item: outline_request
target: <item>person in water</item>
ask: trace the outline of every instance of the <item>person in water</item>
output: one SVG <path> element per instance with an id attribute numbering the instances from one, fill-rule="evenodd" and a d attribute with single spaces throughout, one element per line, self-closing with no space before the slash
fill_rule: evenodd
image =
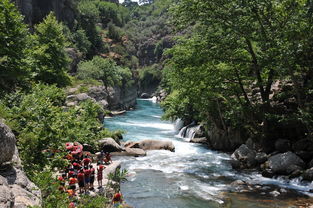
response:
<path id="1" fill-rule="evenodd" d="M 118 193 L 115 193 L 112 199 L 112 203 L 114 208 L 118 208 L 122 207 L 123 199 L 122 200 L 122 195 L 119 191 Z"/>

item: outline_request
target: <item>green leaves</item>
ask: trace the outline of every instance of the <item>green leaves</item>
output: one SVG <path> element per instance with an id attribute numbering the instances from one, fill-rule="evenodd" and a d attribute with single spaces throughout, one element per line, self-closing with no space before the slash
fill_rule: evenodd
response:
<path id="1" fill-rule="evenodd" d="M 111 87 L 117 85 L 121 86 L 122 84 L 125 85 L 131 81 L 132 79 L 132 75 L 131 71 L 127 68 L 123 68 L 119 66 L 117 66 L 115 62 L 112 60 L 103 58 L 99 56 L 95 56 L 91 61 L 87 61 L 83 62 L 80 63 L 78 69 L 78 76 L 80 79 L 93 78 L 91 79 L 101 80 L 106 88 Z"/>
<path id="2" fill-rule="evenodd" d="M 36 30 L 34 35 L 32 37 L 33 42 L 32 55 L 32 67 L 34 79 L 41 82 L 49 84 L 57 84 L 57 86 L 62 87 L 68 85 L 70 80 L 67 74 L 68 64 L 69 66 L 69 60 L 65 51 L 65 47 L 67 46 L 66 38 L 63 34 L 63 28 L 62 24 L 57 21 L 53 13 L 50 13 L 44 20 L 43 22 L 36 26 Z"/>
<path id="3" fill-rule="evenodd" d="M 295 119 L 291 114 L 275 111 L 277 102 L 271 97 L 273 84 L 279 80 L 285 84 L 292 81 L 292 90 L 287 92 L 287 99 L 291 100 L 297 97 L 297 106 L 293 113 L 298 111 L 313 100 L 307 92 L 312 87 L 310 75 L 312 71 L 312 29 L 312 16 L 309 12 L 310 6 L 304 1 L 271 1 L 263 0 L 259 1 L 189 0 L 179 0 L 171 9 L 173 20 L 177 28 L 186 32 L 186 38 L 179 38 L 176 46 L 166 52 L 170 57 L 167 68 L 164 74 L 169 86 L 174 93 L 165 101 L 166 115 L 175 118 L 175 110 L 178 116 L 184 116 L 181 111 L 189 108 L 187 119 L 204 120 L 213 121 L 218 127 L 222 124 L 237 128 L 251 126 L 260 132 L 257 123 L 261 124 L 269 121 L 283 126 L 282 120 Z M 190 103 L 179 101 L 183 98 Z M 266 134 L 271 130 L 264 128 Z M 306 76 L 308 82 L 303 82 Z M 274 99 L 278 99 L 279 96 L 275 95 Z M 303 126 L 310 122 L 303 122 Z"/>
<path id="4" fill-rule="evenodd" d="M 26 26 L 23 22 L 23 19 L 13 4 L 8 0 L 2 0 L 0 3 L 0 94 L 13 90 L 17 86 L 22 86 L 27 79 L 28 75 L 27 66 L 25 60 L 27 53 L 26 48 L 28 43 L 27 42 L 28 32 Z"/>
<path id="5" fill-rule="evenodd" d="M 64 167 L 60 155 L 57 150 L 63 150 L 65 142 L 72 141 L 77 141 L 83 143 L 87 143 L 91 145 L 95 145 L 96 141 L 104 137 L 113 136 L 108 130 L 104 129 L 102 124 L 99 122 L 98 117 L 102 110 L 98 105 L 91 101 L 87 101 L 82 103 L 76 107 L 64 109 L 65 94 L 63 90 L 53 86 L 48 86 L 40 84 L 35 86 L 30 94 L 20 93 L 20 98 L 15 101 L 7 100 L 6 106 L 12 106 L 6 109 L 10 114 L 5 116 L 12 129 L 18 133 L 18 145 L 21 157 L 24 163 L 24 167 L 29 175 L 34 174 L 34 171 L 39 171 L 46 167 Z M 47 157 L 47 153 L 54 153 L 52 157 Z"/>

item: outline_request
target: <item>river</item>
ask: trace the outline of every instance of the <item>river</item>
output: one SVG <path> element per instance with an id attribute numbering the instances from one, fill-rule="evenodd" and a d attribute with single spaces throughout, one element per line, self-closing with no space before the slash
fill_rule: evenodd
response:
<path id="1" fill-rule="evenodd" d="M 232 169 L 229 162 L 230 158 L 229 154 L 213 151 L 200 144 L 192 144 L 178 137 L 171 122 L 160 120 L 163 112 L 158 103 L 154 103 L 150 100 L 139 100 L 135 111 L 130 111 L 123 115 L 107 119 L 105 119 L 105 127 L 112 130 L 121 129 L 126 131 L 123 141 L 149 139 L 166 140 L 171 140 L 175 146 L 175 152 L 161 150 L 155 151 L 148 151 L 147 156 L 143 157 L 124 157 L 114 158 L 122 161 L 122 167 L 127 169 L 129 173 L 128 181 L 121 184 L 121 190 L 127 203 L 137 208 L 186 208 L 227 207 L 240 208 L 251 207 L 255 208 L 272 207 L 295 207 L 313 204 L 308 190 L 313 189 L 313 185 L 309 183 L 305 184 L 300 183 L 298 178 L 290 181 L 281 178 L 275 179 L 270 179 L 262 177 L 260 173 L 252 171 L 244 172 L 238 172 Z M 233 182 L 240 179 L 250 184 L 241 188 L 230 184 Z"/>

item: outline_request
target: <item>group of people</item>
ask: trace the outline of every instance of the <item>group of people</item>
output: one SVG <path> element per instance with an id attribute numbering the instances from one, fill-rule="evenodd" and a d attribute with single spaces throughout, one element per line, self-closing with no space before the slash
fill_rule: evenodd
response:
<path id="1" fill-rule="evenodd" d="M 78 185 L 80 194 L 87 193 L 91 190 L 94 190 L 94 184 L 96 178 L 98 182 L 98 188 L 102 187 L 103 176 L 103 172 L 105 168 L 105 164 L 107 165 L 113 162 L 112 161 L 110 153 L 101 151 L 97 156 L 97 163 L 96 167 L 92 164 L 93 160 L 89 152 L 83 152 L 83 147 L 78 143 L 66 143 L 66 148 L 68 152 L 66 158 L 70 163 L 61 174 L 58 178 L 60 184 L 59 191 L 67 192 L 71 200 L 78 194 L 76 194 L 77 185 Z M 120 198 L 119 193 L 114 195 L 112 202 L 114 205 L 115 203 L 113 202 Z M 69 207 L 76 207 L 72 201 Z"/>

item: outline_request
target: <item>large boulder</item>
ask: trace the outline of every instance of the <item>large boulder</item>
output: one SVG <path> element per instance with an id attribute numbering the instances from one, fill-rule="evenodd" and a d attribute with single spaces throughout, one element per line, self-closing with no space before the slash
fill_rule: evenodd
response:
<path id="1" fill-rule="evenodd" d="M 296 142 L 292 145 L 292 149 L 295 151 L 313 151 L 313 141 L 310 139 L 302 139 Z"/>
<path id="2" fill-rule="evenodd" d="M 103 150 L 105 152 L 120 152 L 126 150 L 118 144 L 113 138 L 105 138 L 101 140 L 98 143 L 99 146 L 101 150 Z"/>
<path id="3" fill-rule="evenodd" d="M 23 170 L 17 149 L 15 149 L 15 152 L 12 158 L 12 162 L 7 164 L 0 165 L 0 208 L 10 208 L 14 207 L 21 208 L 26 208 L 30 206 L 41 206 L 41 193 L 38 187 L 28 179 L 26 175 Z"/>
<path id="4" fill-rule="evenodd" d="M 239 148 L 235 150 L 235 151 L 231 156 L 233 160 L 236 160 L 240 162 L 242 167 L 245 168 L 249 168 L 254 167 L 257 163 L 256 157 L 256 153 L 255 151 L 250 149 L 247 145 L 243 144 L 239 147 Z"/>
<path id="5" fill-rule="evenodd" d="M 15 151 L 15 145 L 16 141 L 15 137 L 10 128 L 0 121 L 0 165 L 6 162 L 7 162 L 11 161 Z"/>
<path id="6" fill-rule="evenodd" d="M 302 169 L 305 165 L 304 161 L 299 157 L 295 154 L 289 151 L 289 152 L 277 154 L 273 156 L 271 156 L 268 160 L 268 165 L 267 163 L 268 168 L 272 173 L 277 174 L 288 175 L 297 170 Z"/>
<path id="7" fill-rule="evenodd" d="M 291 150 L 291 148 L 290 141 L 286 139 L 278 139 L 275 143 L 275 149 L 280 152 L 283 153 Z"/>
<path id="8" fill-rule="evenodd" d="M 313 181 L 313 168 L 311 168 L 307 170 L 302 174 L 304 175 L 302 175 L 304 180 L 311 181 Z"/>
<path id="9" fill-rule="evenodd" d="M 103 100 L 107 100 L 108 94 L 106 91 L 105 87 L 103 86 L 92 86 L 94 87 L 90 87 L 88 91 L 88 95 L 93 98 L 97 101 Z"/>
<path id="10" fill-rule="evenodd" d="M 213 149 L 223 151 L 232 152 L 242 144 L 245 143 L 245 136 L 238 130 L 227 128 L 226 130 L 218 128 L 217 126 L 214 126 L 207 132 L 208 136 L 208 140 L 212 148 Z"/>
<path id="11" fill-rule="evenodd" d="M 208 144 L 208 139 L 205 137 L 202 137 L 198 138 L 193 138 L 189 141 L 192 143 L 195 143 Z"/>
<path id="12" fill-rule="evenodd" d="M 142 141 L 126 143 L 125 146 L 125 147 L 134 148 L 139 148 L 145 150 L 168 150 L 173 152 L 175 151 L 175 147 L 171 141 L 155 140 L 142 140 Z"/>
<path id="13" fill-rule="evenodd" d="M 141 156 L 146 156 L 146 151 L 142 150 L 144 149 L 136 148 L 130 148 L 126 147 L 125 150 L 126 151 L 119 152 L 115 152 L 111 154 L 114 156 L 132 156 L 136 157 Z"/>

